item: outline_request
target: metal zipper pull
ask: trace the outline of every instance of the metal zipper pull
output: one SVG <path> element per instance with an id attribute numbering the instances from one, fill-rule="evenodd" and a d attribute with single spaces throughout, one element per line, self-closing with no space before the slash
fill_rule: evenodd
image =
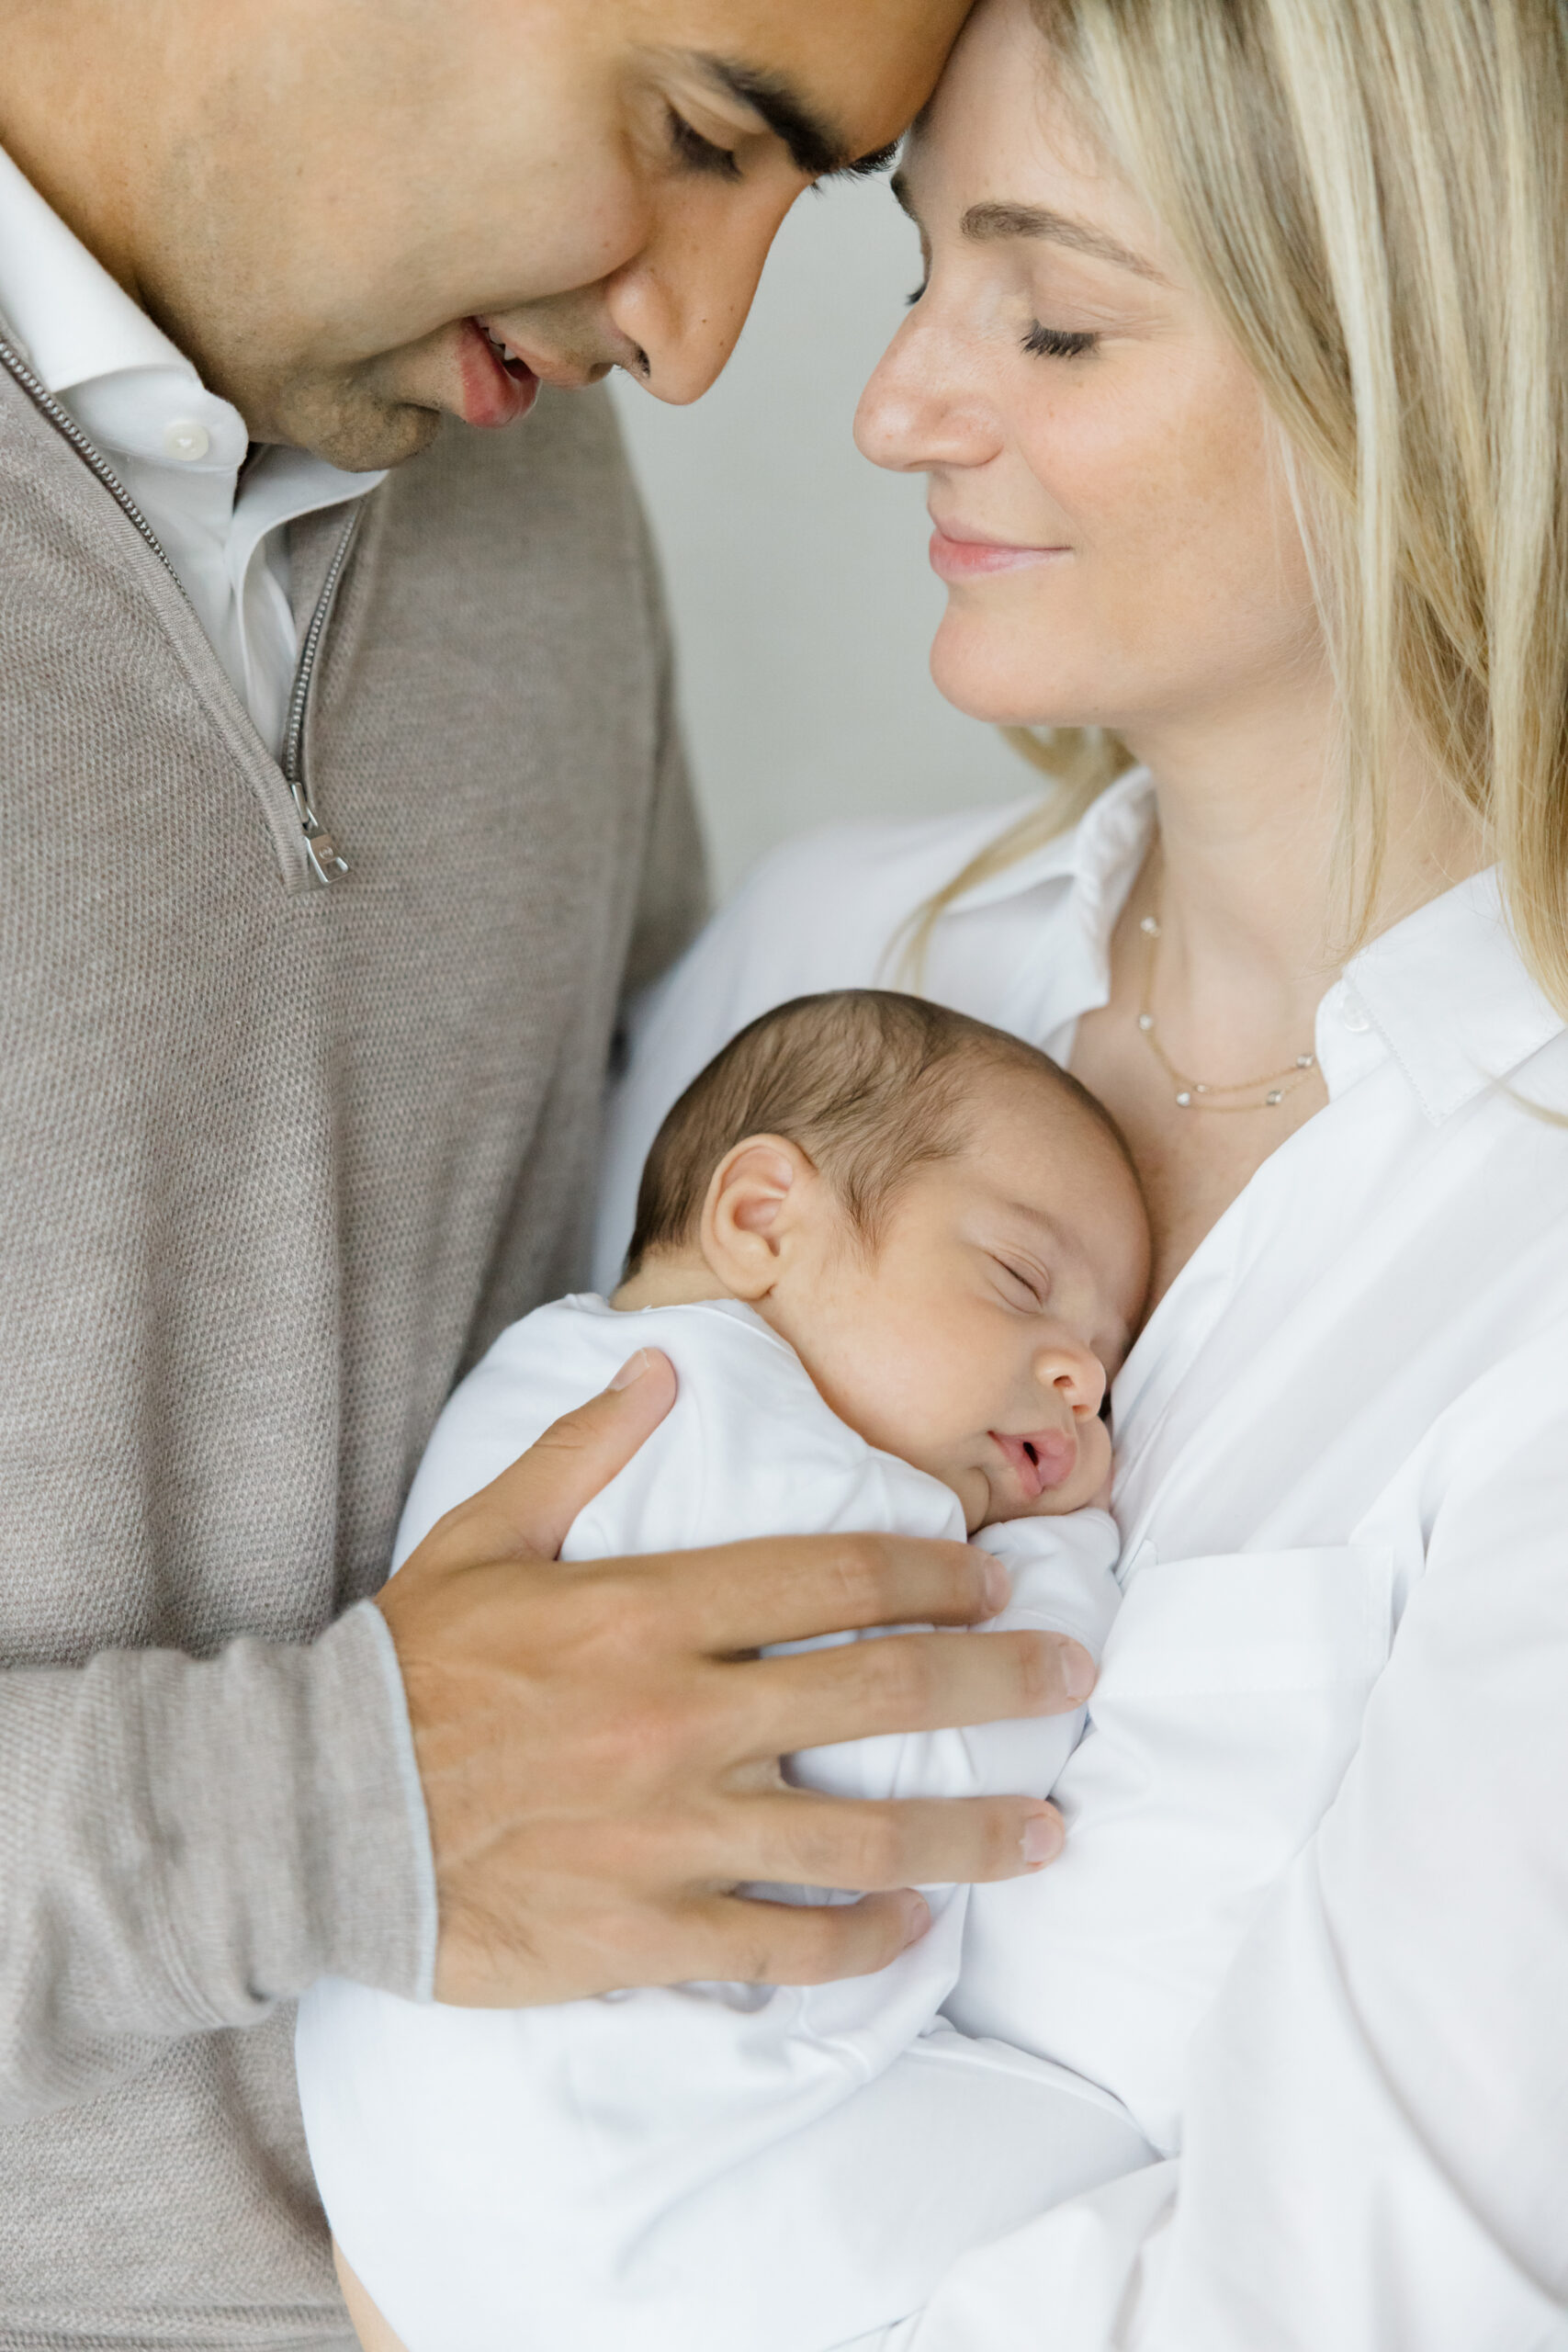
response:
<path id="1" fill-rule="evenodd" d="M 346 861 L 339 854 L 332 835 L 324 831 L 318 831 L 315 834 L 306 833 L 306 846 L 308 861 L 316 878 L 323 884 L 328 884 L 349 872 Z"/>

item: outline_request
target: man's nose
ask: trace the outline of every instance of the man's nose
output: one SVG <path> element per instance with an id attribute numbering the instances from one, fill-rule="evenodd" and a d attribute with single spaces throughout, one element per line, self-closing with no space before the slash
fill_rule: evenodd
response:
<path id="1" fill-rule="evenodd" d="M 660 400 L 681 406 L 694 401 L 708 390 L 727 365 L 750 311 L 769 249 L 796 190 L 756 194 L 747 204 L 735 203 L 716 220 L 709 211 L 676 214 L 663 224 L 636 260 L 610 280 L 605 293 L 609 316 L 619 334 L 635 345 L 647 363 L 637 370 L 646 388 Z"/>

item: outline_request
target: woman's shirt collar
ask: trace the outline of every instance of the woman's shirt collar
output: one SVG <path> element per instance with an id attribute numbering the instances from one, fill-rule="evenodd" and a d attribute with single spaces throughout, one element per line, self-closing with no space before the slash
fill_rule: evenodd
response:
<path id="1" fill-rule="evenodd" d="M 1497 867 L 1464 879 L 1371 941 L 1353 956 L 1319 1002 L 1315 1047 L 1331 1100 L 1392 1055 L 1432 1124 L 1443 1122 L 1489 1084 L 1506 1080 L 1564 1026 L 1522 963 L 1504 910 Z M 1156 820 L 1154 784 L 1147 771 L 1136 768 L 1108 787 L 1077 824 L 954 899 L 933 929 L 925 984 L 939 997 L 953 983 L 965 1002 L 974 992 L 964 968 L 979 951 L 989 965 L 994 1004 L 1000 924 L 1013 934 L 1005 1007 L 989 1012 L 1065 1059 L 1078 1019 L 1109 1001 L 1111 936 L 1145 858 Z"/>

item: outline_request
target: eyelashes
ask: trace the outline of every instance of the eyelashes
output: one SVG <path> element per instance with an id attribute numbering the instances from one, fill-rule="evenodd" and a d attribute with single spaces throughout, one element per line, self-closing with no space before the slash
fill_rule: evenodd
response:
<path id="1" fill-rule="evenodd" d="M 1069 332 L 1050 327 L 1035 322 L 1022 338 L 1022 349 L 1032 356 L 1068 359 L 1083 356 L 1094 348 L 1099 339 L 1095 334 L 1084 332 Z"/>
<path id="2" fill-rule="evenodd" d="M 741 180 L 743 174 L 736 157 L 730 151 L 707 139 L 671 107 L 669 111 L 670 137 L 676 157 L 685 168 L 731 181 Z"/>
<path id="3" fill-rule="evenodd" d="M 1043 1311 L 1046 1302 L 1046 1286 L 1040 1278 L 1002 1259 L 993 1256 L 993 1262 L 1017 1291 L 1023 1294 L 1031 1311 Z M 1023 1303 L 1014 1295 L 1010 1302 L 1016 1306 Z"/>
<path id="4" fill-rule="evenodd" d="M 1047 326 L 1036 322 L 1021 338 L 1021 347 L 1026 354 L 1034 357 L 1069 360 L 1085 356 L 1096 348 L 1100 341 L 1099 334 L 1089 332 L 1072 332 Z M 907 307 L 917 306 L 929 289 L 927 280 L 905 297 Z"/>

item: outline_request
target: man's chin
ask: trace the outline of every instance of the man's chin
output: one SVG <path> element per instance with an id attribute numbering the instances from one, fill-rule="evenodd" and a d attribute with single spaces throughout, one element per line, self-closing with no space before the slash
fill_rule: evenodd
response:
<path id="1" fill-rule="evenodd" d="M 427 447 L 440 431 L 443 420 L 440 411 L 406 401 L 388 399 L 362 384 L 304 384 L 291 388 L 276 403 L 276 423 L 264 437 L 300 448 L 348 472 L 378 471 L 403 464 Z"/>

